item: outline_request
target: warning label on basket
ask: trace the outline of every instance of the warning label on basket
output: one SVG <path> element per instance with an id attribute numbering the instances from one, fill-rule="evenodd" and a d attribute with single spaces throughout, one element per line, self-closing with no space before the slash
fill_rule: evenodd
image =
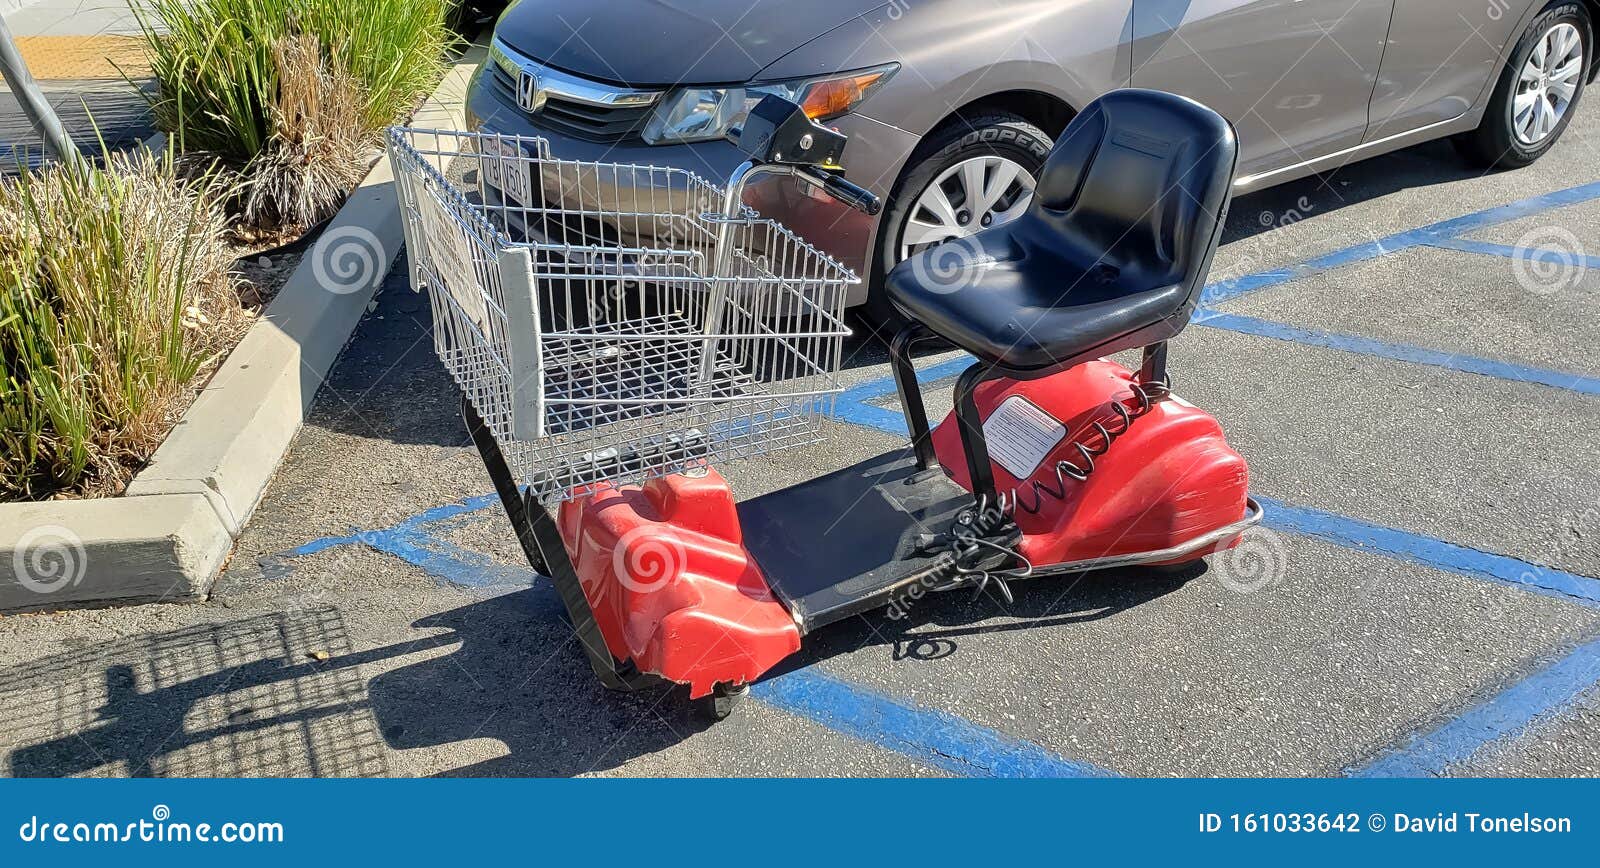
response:
<path id="1" fill-rule="evenodd" d="M 475 260 L 472 254 L 473 244 L 459 220 L 447 211 L 445 205 L 430 191 L 419 204 L 424 240 L 424 261 L 432 270 L 437 280 L 441 281 L 464 314 L 481 330 L 487 330 L 487 312 Z"/>
<path id="2" fill-rule="evenodd" d="M 984 422 L 984 432 L 991 458 L 1015 478 L 1027 479 L 1067 434 L 1066 427 L 1036 405 L 1019 395 L 1012 395 Z"/>

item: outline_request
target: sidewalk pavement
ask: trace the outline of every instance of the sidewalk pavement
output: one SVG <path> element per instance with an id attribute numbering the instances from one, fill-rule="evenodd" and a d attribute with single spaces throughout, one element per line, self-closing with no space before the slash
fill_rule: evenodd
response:
<path id="1" fill-rule="evenodd" d="M 0 0 L 0 9 L 8 10 L 19 2 L 25 7 L 4 15 L 27 65 L 80 148 L 98 154 L 101 141 L 110 149 L 127 148 L 154 134 L 144 94 L 155 88 L 144 60 L 143 44 L 136 18 L 124 0 Z M 35 167 L 44 157 L 41 142 L 11 91 L 0 86 L 0 171 L 14 170 L 18 160 Z"/>

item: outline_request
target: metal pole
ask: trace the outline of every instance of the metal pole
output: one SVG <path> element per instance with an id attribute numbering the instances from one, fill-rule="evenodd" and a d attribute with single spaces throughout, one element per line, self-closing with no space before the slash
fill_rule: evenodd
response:
<path id="1" fill-rule="evenodd" d="M 76 163 L 81 156 L 78 149 L 28 70 L 9 28 L 0 15 L 0 72 L 36 131 L 42 136 L 46 144 L 63 163 Z"/>

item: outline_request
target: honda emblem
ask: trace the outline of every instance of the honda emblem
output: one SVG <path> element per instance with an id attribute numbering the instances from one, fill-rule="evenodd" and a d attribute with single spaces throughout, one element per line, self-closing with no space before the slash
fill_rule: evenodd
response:
<path id="1" fill-rule="evenodd" d="M 547 91 L 542 87 L 540 79 L 537 73 L 524 69 L 520 74 L 518 93 L 518 104 L 524 110 L 531 113 L 538 112 L 543 108 L 548 96 Z"/>

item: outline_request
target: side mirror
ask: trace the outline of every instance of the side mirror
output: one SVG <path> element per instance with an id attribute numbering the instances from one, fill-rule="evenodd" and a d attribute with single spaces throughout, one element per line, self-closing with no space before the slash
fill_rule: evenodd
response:
<path id="1" fill-rule="evenodd" d="M 798 104 L 776 95 L 766 95 L 750 112 L 743 126 L 731 133 L 729 138 L 748 158 L 758 163 L 810 166 L 827 169 L 837 169 L 848 137 L 812 121 Z"/>

